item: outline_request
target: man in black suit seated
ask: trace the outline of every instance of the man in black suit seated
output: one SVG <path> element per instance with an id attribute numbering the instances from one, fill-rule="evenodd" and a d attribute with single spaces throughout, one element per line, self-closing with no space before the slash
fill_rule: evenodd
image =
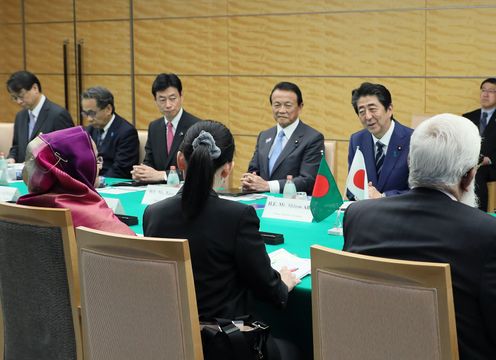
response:
<path id="1" fill-rule="evenodd" d="M 368 255 L 408 260 L 450 263 L 460 359 L 493 359 L 496 353 L 496 218 L 477 210 L 474 182 L 479 156 L 481 139 L 477 127 L 466 118 L 450 114 L 440 114 L 418 125 L 411 138 L 409 160 L 409 183 L 411 190 L 398 196 L 359 201 L 349 206 L 344 217 L 344 250 Z"/>
<path id="2" fill-rule="evenodd" d="M 476 186 L 475 190 L 479 200 L 479 208 L 484 211 L 487 211 L 488 199 L 488 195 L 487 182 L 496 180 L 496 88 L 496 78 L 488 78 L 483 81 L 480 86 L 480 102 L 481 108 L 462 115 L 471 120 L 479 129 L 480 134 L 482 138 L 481 154 L 482 162 L 476 176 L 475 182 Z M 488 210 L 493 211 L 493 209 Z"/>
<path id="3" fill-rule="evenodd" d="M 324 149 L 324 138 L 322 134 L 301 121 L 299 116 L 303 108 L 303 100 L 301 91 L 297 85 L 289 82 L 281 82 L 274 87 L 270 95 L 269 99 L 277 126 L 261 132 L 258 137 L 255 151 L 246 173 L 242 175 L 241 183 L 244 190 L 263 191 L 274 193 L 282 192 L 285 184 L 287 175 L 292 175 L 297 191 L 304 191 L 311 195 Z"/>
<path id="4" fill-rule="evenodd" d="M 35 75 L 27 71 L 20 71 L 11 75 L 7 82 L 7 89 L 13 101 L 24 109 L 16 114 L 14 126 L 13 139 L 12 146 L 6 159 L 10 163 L 25 161 L 26 149 L 28 143 L 41 133 L 46 133 L 74 126 L 73 120 L 67 110 L 50 101 L 43 95 L 40 81 Z"/>
<path id="5" fill-rule="evenodd" d="M 177 75 L 161 73 L 157 76 L 152 85 L 152 93 L 157 106 L 163 117 L 152 121 L 149 125 L 147 142 L 145 146 L 145 156 L 143 164 L 134 166 L 132 173 L 132 178 L 137 181 L 146 182 L 159 182 L 168 180 L 166 171 L 172 166 L 177 167 L 177 161 L 176 156 L 179 147 L 187 130 L 200 119 L 185 111 L 182 107 L 183 100 L 182 85 L 181 81 Z"/>
<path id="6" fill-rule="evenodd" d="M 135 127 L 115 112 L 114 97 L 108 89 L 99 86 L 89 88 L 81 94 L 81 100 L 82 116 L 88 120 L 89 124 L 86 130 L 95 142 L 98 150 L 98 155 L 103 158 L 103 167 L 99 174 L 107 177 L 122 178 L 130 178 L 133 165 L 139 161 L 139 140 Z"/>

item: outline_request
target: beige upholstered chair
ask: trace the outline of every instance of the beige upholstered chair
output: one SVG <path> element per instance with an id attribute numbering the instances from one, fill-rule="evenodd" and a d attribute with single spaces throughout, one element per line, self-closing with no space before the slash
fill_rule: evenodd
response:
<path id="1" fill-rule="evenodd" d="M 325 140 L 324 143 L 325 151 L 325 155 L 327 163 L 332 173 L 334 178 L 337 179 L 337 142 L 334 140 Z"/>
<path id="2" fill-rule="evenodd" d="M 6 158 L 8 154 L 12 145 L 13 134 L 13 130 L 14 124 L 12 123 L 0 123 L 0 152 L 4 152 Z"/>
<path id="3" fill-rule="evenodd" d="M 189 248 L 187 240 L 176 239 L 142 238 L 113 234 L 81 227 L 76 228 L 80 273 L 82 322 L 85 360 L 112 360 L 133 359 L 148 360 L 171 359 L 203 359 L 198 315 Z"/>
<path id="4" fill-rule="evenodd" d="M 82 360 L 81 331 L 79 317 L 79 288 L 77 279 L 76 248 L 74 232 L 70 211 L 66 209 L 38 208 L 4 203 L 0 203 L 0 299 L 2 306 L 3 333 L 0 349 L 5 352 L 2 359 L 73 360 Z"/>
<path id="5" fill-rule="evenodd" d="M 138 134 L 139 142 L 139 163 L 142 163 L 144 159 L 145 155 L 145 147 L 147 140 L 148 135 L 148 131 L 146 130 L 137 130 Z"/>
<path id="6" fill-rule="evenodd" d="M 458 359 L 456 330 L 449 264 L 417 262 L 388 259 L 355 254 L 330 249 L 320 246 L 311 246 L 312 275 L 312 309 L 314 352 L 314 359 L 403 359 Z"/>
<path id="7" fill-rule="evenodd" d="M 496 208 L 496 181 L 492 181 L 487 183 L 488 191 L 488 201 L 487 212 L 494 212 Z"/>

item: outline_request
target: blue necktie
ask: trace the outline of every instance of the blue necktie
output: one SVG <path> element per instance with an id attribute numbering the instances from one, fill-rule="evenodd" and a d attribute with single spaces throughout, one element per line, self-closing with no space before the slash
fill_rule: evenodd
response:
<path id="1" fill-rule="evenodd" d="M 381 172 L 385 156 L 383 150 L 384 144 L 379 141 L 377 141 L 376 144 L 377 149 L 375 159 L 376 165 L 376 169 L 377 177 L 379 177 Z"/>
<path id="2" fill-rule="evenodd" d="M 483 134 L 487 125 L 487 121 L 488 113 L 486 112 L 482 112 L 479 129 L 480 129 L 480 135 L 484 135 Z"/>
<path id="3" fill-rule="evenodd" d="M 270 174 L 271 176 L 274 165 L 276 162 L 283 148 L 283 140 L 285 136 L 284 131 L 281 130 L 277 135 L 272 151 L 271 155 L 269 159 L 269 176 Z"/>
<path id="4" fill-rule="evenodd" d="M 28 130 L 28 139 L 31 139 L 32 133 L 33 132 L 36 121 L 36 117 L 30 110 L 28 113 L 29 117 Z"/>

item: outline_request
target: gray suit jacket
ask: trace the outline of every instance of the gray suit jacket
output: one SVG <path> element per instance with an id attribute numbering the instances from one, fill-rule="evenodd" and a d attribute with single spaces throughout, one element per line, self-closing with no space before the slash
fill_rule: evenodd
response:
<path id="1" fill-rule="evenodd" d="M 46 133 L 74 126 L 73 120 L 67 110 L 52 102 L 46 99 L 42 107 L 30 138 L 28 138 L 29 115 L 28 110 L 24 109 L 18 112 L 15 120 L 12 146 L 9 152 L 8 158 L 13 158 L 17 162 L 25 162 L 25 157 L 27 144 L 38 135 L 41 133 Z"/>
<path id="2" fill-rule="evenodd" d="M 303 123 L 300 118 L 299 124 L 285 146 L 279 157 L 274 165 L 273 173 L 269 176 L 268 156 L 273 143 L 276 137 L 277 126 L 264 131 L 259 134 L 255 151 L 252 159 L 249 165 L 248 172 L 255 172 L 265 180 L 279 180 L 281 192 L 283 190 L 287 175 L 292 175 L 297 191 L 304 191 L 308 194 L 312 193 L 313 188 L 324 148 L 324 138 L 322 134 L 314 129 Z"/>

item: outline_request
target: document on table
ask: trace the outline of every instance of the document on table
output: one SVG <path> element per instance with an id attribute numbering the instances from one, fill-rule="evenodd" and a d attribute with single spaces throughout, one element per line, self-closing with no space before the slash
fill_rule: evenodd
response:
<path id="1" fill-rule="evenodd" d="M 103 194 L 112 194 L 117 195 L 129 193 L 134 192 L 142 191 L 146 190 L 146 187 L 129 187 L 124 186 L 120 187 L 110 187 L 100 188 L 96 189 L 98 193 Z"/>
<path id="2" fill-rule="evenodd" d="M 311 263 L 310 259 L 301 258 L 288 252 L 287 250 L 283 249 L 279 249 L 275 251 L 270 253 L 269 256 L 271 261 L 271 265 L 275 270 L 280 271 L 281 268 L 285 266 L 289 269 L 298 269 L 294 271 L 295 276 L 300 279 L 311 273 Z"/>

